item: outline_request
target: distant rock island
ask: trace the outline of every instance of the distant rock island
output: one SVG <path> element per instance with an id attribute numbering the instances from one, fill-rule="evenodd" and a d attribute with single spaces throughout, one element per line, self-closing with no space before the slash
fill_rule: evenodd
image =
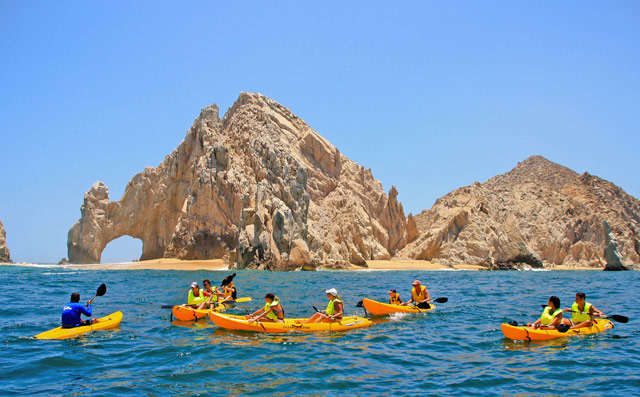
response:
<path id="1" fill-rule="evenodd" d="M 488 268 L 520 264 L 541 268 L 542 264 L 571 264 L 603 267 L 606 263 L 604 246 L 608 242 L 604 222 L 611 226 L 620 260 L 631 264 L 640 262 L 640 202 L 611 183 L 586 173 L 581 175 L 538 156 L 531 157 L 506 174 L 456 190 L 437 200 L 432 209 L 406 217 L 395 187 L 386 193 L 370 171 L 349 159 L 285 107 L 260 94 L 243 92 L 221 120 L 216 104 L 203 109 L 179 146 L 156 168 L 148 167 L 129 182 L 120 201 L 111 202 L 107 186 L 97 181 L 85 195 L 80 219 L 70 230 L 68 236 L 68 256 L 71 263 L 99 263 L 102 251 L 109 242 L 126 234 L 143 241 L 142 260 L 168 257 L 182 259 L 226 259 L 232 267 L 274 270 L 312 269 L 318 267 L 344 268 L 352 264 L 366 266 L 366 260 L 403 259 L 421 259 L 448 264 L 480 264 Z"/>
<path id="2" fill-rule="evenodd" d="M 419 234 L 396 254 L 399 258 L 422 259 L 448 264 L 469 263 L 494 268 L 504 264 L 526 264 L 532 267 L 542 267 L 542 263 L 549 264 L 603 267 L 608 263 L 604 256 L 608 233 L 605 229 L 607 221 L 617 239 L 620 257 L 627 263 L 640 263 L 640 201 L 613 184 L 587 173 L 580 175 L 569 169 L 538 156 L 532 156 L 517 165 L 513 170 L 490 179 L 484 184 L 476 183 L 456 190 L 437 200 L 433 207 L 414 217 Z"/>
<path id="3" fill-rule="evenodd" d="M 6 232 L 3 224 L 0 220 L 0 263 L 10 263 L 12 262 L 10 258 L 10 251 L 6 244 Z"/>

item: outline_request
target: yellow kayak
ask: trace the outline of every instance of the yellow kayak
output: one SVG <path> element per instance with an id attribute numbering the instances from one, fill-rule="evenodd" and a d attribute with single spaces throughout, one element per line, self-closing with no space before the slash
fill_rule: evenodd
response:
<path id="1" fill-rule="evenodd" d="M 369 327 L 373 324 L 370 320 L 359 317 L 343 317 L 342 320 L 331 323 L 320 323 L 302 324 L 308 319 L 285 319 L 285 323 L 261 322 L 256 322 L 250 323 L 242 316 L 234 316 L 213 312 L 209 312 L 210 319 L 219 327 L 227 329 L 273 333 L 296 332 L 342 331 L 345 331 L 357 328 Z"/>
<path id="2" fill-rule="evenodd" d="M 214 310 L 208 309 L 204 309 L 200 310 L 187 306 L 177 305 L 172 308 L 172 314 L 174 318 L 180 321 L 195 321 L 208 315 L 208 313 L 212 311 L 223 312 L 226 310 L 226 303 L 223 301 L 219 301 Z M 252 297 L 243 297 L 230 302 L 230 304 L 237 303 L 247 302 L 252 301 Z"/>
<path id="3" fill-rule="evenodd" d="M 365 298 L 364 298 L 362 302 L 364 307 L 367 311 L 373 315 L 383 315 L 400 312 L 405 313 L 422 313 L 432 311 L 437 307 L 433 304 L 430 304 L 430 309 L 421 309 L 415 306 L 411 305 L 408 306 L 395 304 L 388 304 Z"/>
<path id="4" fill-rule="evenodd" d="M 585 335 L 603 332 L 614 327 L 613 323 L 607 319 L 599 319 L 590 327 L 586 327 L 574 329 L 570 329 L 566 332 L 562 333 L 555 329 L 544 330 L 542 329 L 534 329 L 524 326 L 515 326 L 505 323 L 501 324 L 501 329 L 505 337 L 515 340 L 541 341 L 564 337 L 580 335 Z"/>
<path id="5" fill-rule="evenodd" d="M 73 328 L 66 328 L 58 327 L 48 331 L 39 334 L 34 337 L 37 339 L 65 339 L 74 337 L 92 331 L 114 328 L 119 325 L 123 317 L 123 313 L 119 311 L 95 320 L 92 325 L 75 327 Z"/>

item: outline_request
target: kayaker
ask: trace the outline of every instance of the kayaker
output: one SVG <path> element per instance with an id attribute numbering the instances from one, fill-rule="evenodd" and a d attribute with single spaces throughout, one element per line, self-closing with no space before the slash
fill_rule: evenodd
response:
<path id="1" fill-rule="evenodd" d="M 401 299 L 399 294 L 397 293 L 396 289 L 392 289 L 388 291 L 389 295 L 389 304 L 397 304 L 399 305 L 403 303 Z"/>
<path id="2" fill-rule="evenodd" d="M 280 303 L 279 298 L 272 293 L 267 293 L 264 298 L 266 303 L 265 303 L 264 307 L 249 315 L 244 317 L 248 319 L 249 324 L 255 321 L 262 321 L 271 322 L 284 323 L 284 309 Z"/>
<path id="3" fill-rule="evenodd" d="M 402 304 L 407 305 L 413 304 L 419 308 L 427 309 L 430 308 L 428 301 L 432 300 L 429 293 L 425 285 L 424 287 L 419 280 L 414 280 L 412 283 L 411 295 L 411 299 L 407 302 Z"/>
<path id="4" fill-rule="evenodd" d="M 226 301 L 231 300 L 235 300 L 236 296 L 236 291 L 235 286 L 233 282 L 229 282 L 229 283 L 223 286 L 223 299 Z"/>
<path id="5" fill-rule="evenodd" d="M 304 323 L 309 323 L 332 322 L 341 320 L 343 316 L 343 311 L 344 307 L 343 302 L 339 296 L 337 291 L 334 287 L 325 291 L 329 300 L 326 310 L 320 311 L 316 313 Z"/>
<path id="6" fill-rule="evenodd" d="M 562 313 L 562 309 L 560 309 L 560 299 L 556 296 L 550 296 L 547 307 L 543 311 L 540 318 L 533 323 L 534 324 L 529 323 L 527 327 L 535 328 L 552 329 L 559 325 L 563 324 Z"/>
<path id="7" fill-rule="evenodd" d="M 212 287 L 211 281 L 208 278 L 203 281 L 203 294 L 206 300 L 206 301 L 203 307 L 205 309 L 208 304 L 209 309 L 214 309 L 217 303 L 219 294 L 220 296 L 223 293 L 219 293 L 216 287 Z"/>
<path id="8" fill-rule="evenodd" d="M 80 299 L 80 294 L 74 291 L 71 295 L 70 302 L 64 306 L 61 317 L 62 321 L 62 328 L 72 328 L 80 326 L 91 325 L 94 321 L 91 319 L 82 321 L 81 315 L 83 314 L 88 317 L 92 316 L 91 300 L 87 302 L 86 306 L 84 306 L 79 303 Z"/>
<path id="9" fill-rule="evenodd" d="M 587 327 L 592 326 L 593 322 L 592 320 L 593 316 L 604 316 L 604 313 L 596 308 L 590 303 L 586 301 L 586 296 L 583 292 L 578 292 L 575 297 L 575 301 L 570 308 L 564 309 L 564 312 L 572 312 L 572 319 L 564 319 L 565 323 L 571 326 L 572 329 Z"/>
<path id="10" fill-rule="evenodd" d="M 206 303 L 206 299 L 202 290 L 200 290 L 198 283 L 194 281 L 191 285 L 191 288 L 188 294 L 188 298 L 187 305 L 193 307 L 197 309 L 201 309 L 205 307 Z"/>

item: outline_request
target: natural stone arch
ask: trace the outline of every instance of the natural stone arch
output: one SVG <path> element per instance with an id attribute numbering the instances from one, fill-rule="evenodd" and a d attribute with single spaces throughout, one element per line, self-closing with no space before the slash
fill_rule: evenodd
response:
<path id="1" fill-rule="evenodd" d="M 140 259 L 142 255 L 142 248 L 143 242 L 139 239 L 125 234 L 125 235 L 115 238 L 108 242 L 102 251 L 100 261 L 106 263 L 116 263 L 136 261 Z"/>

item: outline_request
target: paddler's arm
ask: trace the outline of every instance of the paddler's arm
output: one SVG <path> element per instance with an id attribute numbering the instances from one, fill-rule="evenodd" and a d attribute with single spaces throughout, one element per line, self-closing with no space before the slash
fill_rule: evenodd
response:
<path id="1" fill-rule="evenodd" d="M 589 312 L 590 315 L 600 316 L 604 316 L 605 314 L 605 313 L 601 311 L 596 308 L 594 307 L 596 306 L 591 305 Z"/>
<path id="2" fill-rule="evenodd" d="M 263 310 L 265 309 L 261 308 L 259 309 L 253 313 L 247 316 L 245 316 L 246 319 L 250 319 L 259 314 L 265 311 Z"/>
<path id="3" fill-rule="evenodd" d="M 431 297 L 429 292 L 428 289 L 425 288 L 424 292 L 424 296 L 427 298 L 422 302 L 427 302 L 431 300 Z"/>
<path id="4" fill-rule="evenodd" d="M 334 306 L 335 310 L 334 314 L 329 318 L 333 319 L 337 317 L 339 318 L 343 317 L 343 304 L 341 303 L 336 303 Z"/>
<path id="5" fill-rule="evenodd" d="M 90 301 L 88 301 L 87 304 L 86 308 L 81 306 L 80 307 L 80 311 L 87 316 L 90 317 L 92 316 L 92 310 Z"/>

